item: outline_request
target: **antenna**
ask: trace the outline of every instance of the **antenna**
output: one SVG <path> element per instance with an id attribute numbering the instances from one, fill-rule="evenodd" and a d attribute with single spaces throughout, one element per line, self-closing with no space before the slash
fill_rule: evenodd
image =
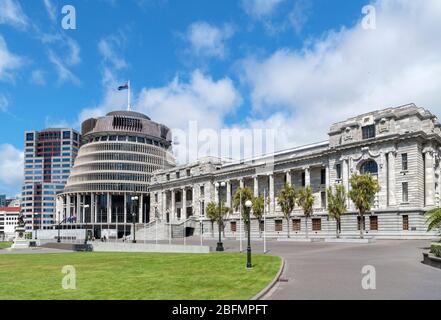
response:
<path id="1" fill-rule="evenodd" d="M 131 84 L 129 79 L 128 82 L 128 103 L 127 110 L 130 111 L 131 111 Z"/>

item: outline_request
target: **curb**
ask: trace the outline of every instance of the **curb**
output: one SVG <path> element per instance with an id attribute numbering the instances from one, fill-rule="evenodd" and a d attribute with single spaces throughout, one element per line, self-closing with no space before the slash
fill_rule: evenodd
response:
<path id="1" fill-rule="evenodd" d="M 282 261 L 280 268 L 274 279 L 272 280 L 270 284 L 266 286 L 266 287 L 253 297 L 252 296 L 251 300 L 260 300 L 276 285 L 280 278 L 284 270 L 285 264 L 285 259 L 282 257 L 280 257 Z"/>

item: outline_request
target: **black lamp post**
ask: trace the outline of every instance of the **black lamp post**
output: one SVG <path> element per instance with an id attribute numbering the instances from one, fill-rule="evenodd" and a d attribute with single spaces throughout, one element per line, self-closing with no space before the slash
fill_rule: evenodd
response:
<path id="1" fill-rule="evenodd" d="M 222 183 L 217 182 L 216 181 L 215 186 L 218 190 L 218 195 L 219 211 L 218 228 L 219 236 L 219 240 L 217 244 L 216 251 L 220 252 L 224 251 L 224 249 L 221 237 L 221 224 L 222 216 L 221 197 L 221 187 L 225 187 L 225 182 L 220 182 Z"/>
<path id="2" fill-rule="evenodd" d="M 251 255 L 251 240 L 250 242 L 251 236 L 251 228 L 250 211 L 252 206 L 252 202 L 249 200 L 248 199 L 245 203 L 245 205 L 247 213 L 247 222 L 248 220 L 247 229 L 248 236 L 247 245 L 247 266 L 246 264 L 247 269 L 251 269 L 252 268 Z"/>
<path id="3" fill-rule="evenodd" d="M 131 197 L 132 203 L 132 214 L 133 232 L 133 236 L 132 243 L 136 243 L 136 227 L 135 223 L 136 217 L 135 207 L 134 202 L 138 200 L 138 196 L 133 196 Z"/>

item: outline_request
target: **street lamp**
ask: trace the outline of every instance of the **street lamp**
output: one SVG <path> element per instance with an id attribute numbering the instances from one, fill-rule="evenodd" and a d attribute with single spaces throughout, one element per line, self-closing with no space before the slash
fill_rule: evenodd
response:
<path id="1" fill-rule="evenodd" d="M 136 227 L 135 223 L 136 217 L 136 213 L 134 209 L 135 207 L 134 202 L 138 200 L 138 196 L 133 196 L 131 197 L 132 203 L 132 214 L 133 232 L 133 236 L 132 243 L 136 243 Z"/>
<path id="2" fill-rule="evenodd" d="M 85 209 L 90 207 L 90 205 L 86 204 L 87 205 L 83 205 L 83 218 L 85 222 L 85 239 L 84 244 L 86 244 L 87 246 L 88 234 L 87 225 L 87 221 L 85 213 Z"/>
<path id="3" fill-rule="evenodd" d="M 216 181 L 215 186 L 218 190 L 218 194 L 219 212 L 218 226 L 219 236 L 219 240 L 217 244 L 216 251 L 220 252 L 224 251 L 224 249 L 221 237 L 221 224 L 222 214 L 221 195 L 221 188 L 225 187 L 225 182 L 220 182 L 222 183 L 217 182 Z"/>
<path id="4" fill-rule="evenodd" d="M 247 269 L 251 269 L 252 268 L 251 257 L 251 244 L 250 240 L 251 236 L 251 230 L 250 211 L 252 206 L 252 202 L 249 200 L 248 199 L 245 203 L 246 210 L 248 223 L 247 228 L 248 234 L 247 253 Z"/>

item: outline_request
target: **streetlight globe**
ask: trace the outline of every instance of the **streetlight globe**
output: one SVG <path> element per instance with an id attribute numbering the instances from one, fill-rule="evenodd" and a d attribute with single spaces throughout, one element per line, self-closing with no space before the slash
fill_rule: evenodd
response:
<path id="1" fill-rule="evenodd" d="M 226 183 L 225 182 L 221 182 L 220 186 L 221 184 L 221 187 L 225 187 Z"/>
<path id="2" fill-rule="evenodd" d="M 216 189 L 217 188 L 219 188 L 219 183 L 217 181 L 215 184 Z"/>
<path id="3" fill-rule="evenodd" d="M 249 200 L 248 199 L 245 203 L 245 205 L 247 208 L 251 208 L 252 206 L 252 202 Z"/>

